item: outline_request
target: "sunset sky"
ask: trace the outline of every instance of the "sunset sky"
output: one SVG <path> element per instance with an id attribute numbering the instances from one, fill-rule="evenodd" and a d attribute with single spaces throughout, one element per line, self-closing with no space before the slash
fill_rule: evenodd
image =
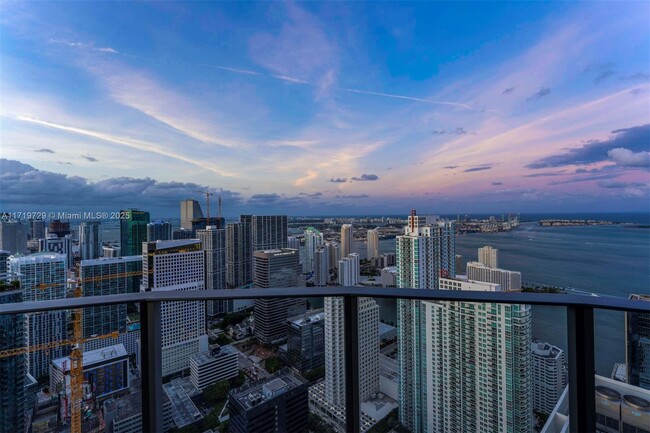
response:
<path id="1" fill-rule="evenodd" d="M 406 214 L 411 208 L 436 213 L 575 211 L 648 211 L 650 204 L 650 2 L 389 3 L 256 3 L 2 2 L 0 84 L 0 187 L 2 211 L 76 210 L 139 207 L 161 216 L 176 216 L 180 199 L 202 199 L 199 190 L 210 188 L 223 194 L 225 213 L 352 214 Z"/>

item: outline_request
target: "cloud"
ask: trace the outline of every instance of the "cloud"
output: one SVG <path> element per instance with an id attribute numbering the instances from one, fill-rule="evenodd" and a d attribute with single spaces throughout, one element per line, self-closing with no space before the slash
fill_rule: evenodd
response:
<path id="1" fill-rule="evenodd" d="M 355 181 L 374 181 L 379 180 L 379 177 L 377 175 L 373 174 L 363 174 L 359 177 L 352 177 L 351 179 Z"/>
<path id="2" fill-rule="evenodd" d="M 517 88 L 515 87 L 509 87 L 505 89 L 502 92 L 502 94 L 508 94 L 512 92 Z"/>
<path id="3" fill-rule="evenodd" d="M 629 93 L 635 96 L 646 92 L 646 90 L 640 88 L 631 89 Z"/>
<path id="4" fill-rule="evenodd" d="M 432 133 L 434 135 L 442 135 L 446 134 L 446 131 L 444 130 L 433 130 Z"/>
<path id="5" fill-rule="evenodd" d="M 58 39 L 49 39 L 48 43 L 55 45 L 61 45 L 69 47 L 74 48 L 92 51 L 111 54 L 122 54 L 117 50 L 111 47 L 95 47 L 93 43 L 82 42 L 78 41 L 70 41 Z"/>
<path id="6" fill-rule="evenodd" d="M 255 71 L 236 68 L 226 66 L 218 65 L 208 65 L 213 68 L 227 71 L 232 72 L 239 74 L 258 76 L 263 75 L 260 73 Z"/>
<path id="7" fill-rule="evenodd" d="M 498 186 L 503 185 L 503 183 L 499 181 L 496 181 L 492 182 L 493 187 L 494 186 Z"/>
<path id="8" fill-rule="evenodd" d="M 474 172 L 488 170 L 492 169 L 494 164 L 481 164 L 483 165 L 476 166 L 463 170 L 465 172 Z"/>
<path id="9" fill-rule="evenodd" d="M 550 94 L 552 90 L 548 87 L 542 87 L 535 93 L 527 98 L 527 101 L 535 101 L 540 99 Z"/>
<path id="10" fill-rule="evenodd" d="M 312 194 L 306 193 L 299 193 L 300 196 L 303 196 L 311 198 L 318 198 L 322 196 L 324 194 L 321 192 L 317 192 L 313 193 L 310 193 Z"/>
<path id="11" fill-rule="evenodd" d="M 434 135 L 441 135 L 445 134 L 458 135 L 466 135 L 470 133 L 463 128 L 465 127 L 456 127 L 455 129 L 447 130 L 433 130 L 432 133 Z"/>
<path id="12" fill-rule="evenodd" d="M 328 181 L 330 182 L 337 183 L 343 183 L 347 182 L 347 178 L 332 178 Z"/>
<path id="13" fill-rule="evenodd" d="M 40 149 L 34 150 L 34 152 L 43 153 L 47 153 L 54 154 L 55 152 L 54 150 L 47 148 L 42 148 Z"/>
<path id="14" fill-rule="evenodd" d="M 623 81 L 636 81 L 634 80 L 646 81 L 650 80 L 650 74 L 641 72 L 637 72 L 629 75 L 621 75 L 619 79 Z"/>
<path id="15" fill-rule="evenodd" d="M 548 156 L 537 160 L 525 166 L 527 168 L 536 169 L 552 167 L 560 167 L 570 165 L 580 165 L 606 161 L 610 158 L 609 151 L 618 148 L 623 148 L 635 153 L 646 151 L 650 146 L 650 124 L 621 129 L 613 130 L 611 138 L 601 141 L 591 141 L 587 142 L 580 147 L 571 149 L 566 152 Z M 614 155 L 622 156 L 620 151 Z"/>
<path id="16" fill-rule="evenodd" d="M 353 194 L 349 195 L 337 195 L 334 197 L 341 199 L 352 199 L 366 198 L 370 197 L 366 194 L 358 194 L 356 195 Z"/>
<path id="17" fill-rule="evenodd" d="M 611 77 L 615 75 L 615 72 L 611 70 L 607 70 L 600 72 L 594 80 L 594 84 L 599 84 L 605 81 Z"/>
<path id="18" fill-rule="evenodd" d="M 538 173 L 536 173 L 525 175 L 523 176 L 526 177 L 532 178 L 543 177 L 551 177 L 565 175 L 566 170 L 560 170 L 560 171 Z"/>
<path id="19" fill-rule="evenodd" d="M 347 88 L 341 88 L 341 90 L 352 93 L 369 95 L 414 101 L 434 105 L 443 105 L 452 106 L 472 111 L 484 112 L 487 109 L 475 107 L 465 103 L 455 102 L 451 101 L 435 100 L 425 99 L 416 97 L 378 92 L 369 91 Z"/>
<path id="20" fill-rule="evenodd" d="M 98 159 L 92 156 L 88 155 L 82 155 L 80 156 L 88 161 L 93 162 L 98 162 Z"/>
<path id="21" fill-rule="evenodd" d="M 650 167 L 650 152 L 644 151 L 638 152 L 634 152 L 626 148 L 615 148 L 608 151 L 609 158 L 614 161 L 617 165 L 625 167 Z"/>
<path id="22" fill-rule="evenodd" d="M 251 196 L 248 200 L 249 202 L 256 203 L 262 203 L 266 204 L 273 203 L 277 202 L 281 200 L 281 196 L 275 193 L 271 193 L 269 194 L 255 194 Z"/>
<path id="23" fill-rule="evenodd" d="M 451 166 L 447 166 L 443 167 L 443 168 L 448 170 L 457 168 L 460 166 L 454 165 L 449 165 Z"/>
<path id="24" fill-rule="evenodd" d="M 586 176 L 581 176 L 583 177 L 576 176 L 566 180 L 549 182 L 548 185 L 558 185 L 576 183 L 587 182 L 596 180 L 607 179 L 611 179 L 615 178 L 619 176 L 619 174 L 614 173 L 610 174 L 598 174 Z"/>

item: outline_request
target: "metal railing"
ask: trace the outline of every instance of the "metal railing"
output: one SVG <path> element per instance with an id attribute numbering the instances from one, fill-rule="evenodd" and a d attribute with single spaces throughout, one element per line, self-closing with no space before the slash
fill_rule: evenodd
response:
<path id="1" fill-rule="evenodd" d="M 558 294 L 429 290 L 363 287 L 304 287 L 298 288 L 243 289 L 203 291 L 179 291 L 149 292 L 5 304 L 0 305 L 0 314 L 16 314 L 130 303 L 140 304 L 141 326 L 141 365 L 147 367 L 141 369 L 143 406 L 143 432 L 162 432 L 162 376 L 161 319 L 161 302 L 174 301 L 200 301 L 246 299 L 299 298 L 344 297 L 346 408 L 346 432 L 358 433 L 360 424 L 358 330 L 357 306 L 359 297 L 488 303 L 541 305 L 567 308 L 567 325 L 569 369 L 569 416 L 571 432 L 595 432 L 595 409 L 594 309 L 642 313 L 650 313 L 650 303 L 610 297 Z"/>

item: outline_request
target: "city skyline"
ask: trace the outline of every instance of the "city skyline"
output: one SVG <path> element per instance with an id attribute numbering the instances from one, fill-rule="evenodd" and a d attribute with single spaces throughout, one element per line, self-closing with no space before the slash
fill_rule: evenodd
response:
<path id="1" fill-rule="evenodd" d="M 2 3 L 2 157 L 0 168 L 4 211 L 27 211 L 36 204 L 48 210 L 82 204 L 103 209 L 136 206 L 162 216 L 178 214 L 178 201 L 193 198 L 204 204 L 198 190 L 222 191 L 225 207 L 246 213 L 329 214 L 398 213 L 413 206 L 425 212 L 514 212 L 648 211 L 650 152 L 650 47 L 646 37 L 650 4 L 642 2 L 619 3 L 614 10 L 606 3 L 422 3 L 182 3 L 49 3 Z"/>

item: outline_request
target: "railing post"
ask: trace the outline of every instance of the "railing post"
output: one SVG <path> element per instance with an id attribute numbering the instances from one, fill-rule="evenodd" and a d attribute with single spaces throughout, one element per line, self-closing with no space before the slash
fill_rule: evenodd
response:
<path id="1" fill-rule="evenodd" d="M 161 301 L 142 301 L 140 305 L 141 324 L 140 335 L 141 366 L 140 366 L 142 385 L 142 432 L 163 432 L 162 381 L 161 323 Z"/>
<path id="2" fill-rule="evenodd" d="M 358 334 L 359 330 L 358 323 L 358 297 L 351 295 L 346 295 L 344 298 L 344 340 L 345 358 L 346 422 L 346 433 L 360 433 L 360 413 L 359 390 L 359 343 Z"/>
<path id="3" fill-rule="evenodd" d="M 593 307 L 567 306 L 567 323 L 569 371 L 569 420 L 571 433 L 594 432 L 596 428 L 595 423 L 595 371 L 594 348 L 594 330 Z"/>

